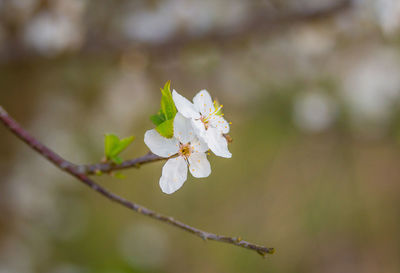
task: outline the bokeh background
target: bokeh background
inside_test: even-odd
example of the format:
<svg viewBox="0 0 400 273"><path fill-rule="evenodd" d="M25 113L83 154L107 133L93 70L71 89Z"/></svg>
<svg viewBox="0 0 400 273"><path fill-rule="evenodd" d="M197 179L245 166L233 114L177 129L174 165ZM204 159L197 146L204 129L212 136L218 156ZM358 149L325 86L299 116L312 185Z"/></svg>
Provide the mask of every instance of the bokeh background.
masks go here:
<svg viewBox="0 0 400 273"><path fill-rule="evenodd" d="M215 242L205 242L190 234L134 213L105 199L54 167L4 129L0 127L0 273L64 273L193 272L400 272L400 254L400 2L396 0L261 0L257 1L219 0L188 1L180 0L149 1L63 0L0 0L0 104L37 138L69 160L79 164L99 162L103 155L103 135L114 132L120 136L136 135L136 140L122 156L127 159L145 154L147 150L143 142L144 132L153 127L148 117L159 109L160 89L168 79L181 94L191 98L204 87L224 104L225 117L232 122L231 160L211 156L213 174L207 179L189 179L181 190L170 196L160 192L158 181L163 163L159 162L123 172L125 180L107 176L95 177L102 185L129 199L207 231L234 236L277 248L277 253L264 259L251 251Z"/></svg>

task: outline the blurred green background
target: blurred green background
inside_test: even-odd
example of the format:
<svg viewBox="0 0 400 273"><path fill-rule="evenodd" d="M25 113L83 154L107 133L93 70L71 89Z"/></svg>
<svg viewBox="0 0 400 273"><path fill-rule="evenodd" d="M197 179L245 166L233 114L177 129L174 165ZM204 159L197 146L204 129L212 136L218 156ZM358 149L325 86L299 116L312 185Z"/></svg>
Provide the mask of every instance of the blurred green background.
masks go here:
<svg viewBox="0 0 400 273"><path fill-rule="evenodd" d="M206 179L189 178L185 185L173 195L163 195L158 185L163 163L159 162L122 172L127 176L123 180L108 176L94 177L102 185L131 200L204 230L245 239L277 249L276 253L264 259L251 251L220 243L205 242L190 234L134 213L105 199L54 167L3 128L0 129L0 273L50 273L209 272L400 272L400 107L400 2L393 0L324 1L302 0L239 1L217 0L196 1L168 0L164 1L0 0L0 104L37 138L71 162L82 164L99 162L103 155L103 135L114 132L120 136L136 135L136 141L121 155L126 159L144 155L148 151L143 141L144 132L153 127L148 117L159 109L160 89L168 79L176 90L190 99L204 87L224 104L225 117L232 122L231 160L210 156L213 173Z"/></svg>

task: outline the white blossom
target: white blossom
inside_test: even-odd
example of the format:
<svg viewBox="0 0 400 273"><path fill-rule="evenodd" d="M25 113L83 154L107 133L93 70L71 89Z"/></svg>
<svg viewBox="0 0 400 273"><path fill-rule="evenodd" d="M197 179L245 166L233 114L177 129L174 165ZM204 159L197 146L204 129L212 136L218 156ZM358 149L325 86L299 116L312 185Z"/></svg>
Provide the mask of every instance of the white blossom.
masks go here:
<svg viewBox="0 0 400 273"><path fill-rule="evenodd" d="M179 113L177 113L174 120L174 136L169 139L162 136L154 129L149 130L145 133L144 142L154 154L162 157L169 158L162 170L162 175L159 182L161 188L164 193L170 194L178 190L183 185L187 178L187 170L188 166L192 175L197 178L201 178L209 176L211 172L211 168L206 153L208 147L203 141L196 137L191 124L190 120L186 118Z"/></svg>
<svg viewBox="0 0 400 273"><path fill-rule="evenodd" d="M228 133L230 129L229 124L219 113L222 106L216 107L211 98L210 94L205 90L201 90L193 99L193 104L188 100L173 90L172 94L174 102L179 113L185 117L190 119L195 132L199 138L205 141L212 152L218 156L229 158L233 155L228 151L228 143L224 135Z"/></svg>

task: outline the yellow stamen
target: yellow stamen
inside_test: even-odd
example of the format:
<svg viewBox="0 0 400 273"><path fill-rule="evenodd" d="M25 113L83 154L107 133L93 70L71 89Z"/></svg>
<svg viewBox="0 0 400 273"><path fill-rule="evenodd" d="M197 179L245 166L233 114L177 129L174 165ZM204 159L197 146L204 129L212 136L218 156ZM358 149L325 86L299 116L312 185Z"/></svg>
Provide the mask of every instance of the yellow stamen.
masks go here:
<svg viewBox="0 0 400 273"><path fill-rule="evenodd" d="M214 114L215 116L217 112L218 113L219 110L222 109L223 105L221 105L217 108L215 108L213 112L211 112L212 110L210 107L210 114L206 117L204 119L205 122L209 120L210 118L214 118ZM223 115L222 113L221 115Z"/></svg>
<svg viewBox="0 0 400 273"><path fill-rule="evenodd" d="M188 144L181 144L180 147L179 152L178 152L180 156L182 156L186 158L187 158L191 155L192 151L192 147Z"/></svg>

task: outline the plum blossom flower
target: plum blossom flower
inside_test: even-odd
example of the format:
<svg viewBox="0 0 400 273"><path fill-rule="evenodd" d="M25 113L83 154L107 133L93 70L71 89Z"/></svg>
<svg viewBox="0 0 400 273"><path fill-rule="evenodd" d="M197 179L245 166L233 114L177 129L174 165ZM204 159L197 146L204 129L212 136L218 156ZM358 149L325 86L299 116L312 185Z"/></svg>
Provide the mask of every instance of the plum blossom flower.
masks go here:
<svg viewBox="0 0 400 273"><path fill-rule="evenodd" d="M190 119L196 134L202 139L204 140L212 152L218 156L229 158L233 155L228 151L228 143L223 134L227 134L230 130L229 123L219 113L222 106L217 107L213 102L209 93L205 90L201 90L193 99L193 104L173 89L172 95L174 102L179 113L185 117Z"/></svg>
<svg viewBox="0 0 400 273"><path fill-rule="evenodd" d="M169 158L162 170L162 175L159 182L161 188L164 193L170 194L178 190L183 185L187 178L187 172L188 166L192 175L197 178L201 178L209 176L211 172L211 168L206 153L208 146L201 140L197 138L193 130L190 120L178 113L177 113L174 120L174 136L170 139L161 136L155 129L149 130L145 133L144 141L145 143L153 153L161 157Z"/></svg>

